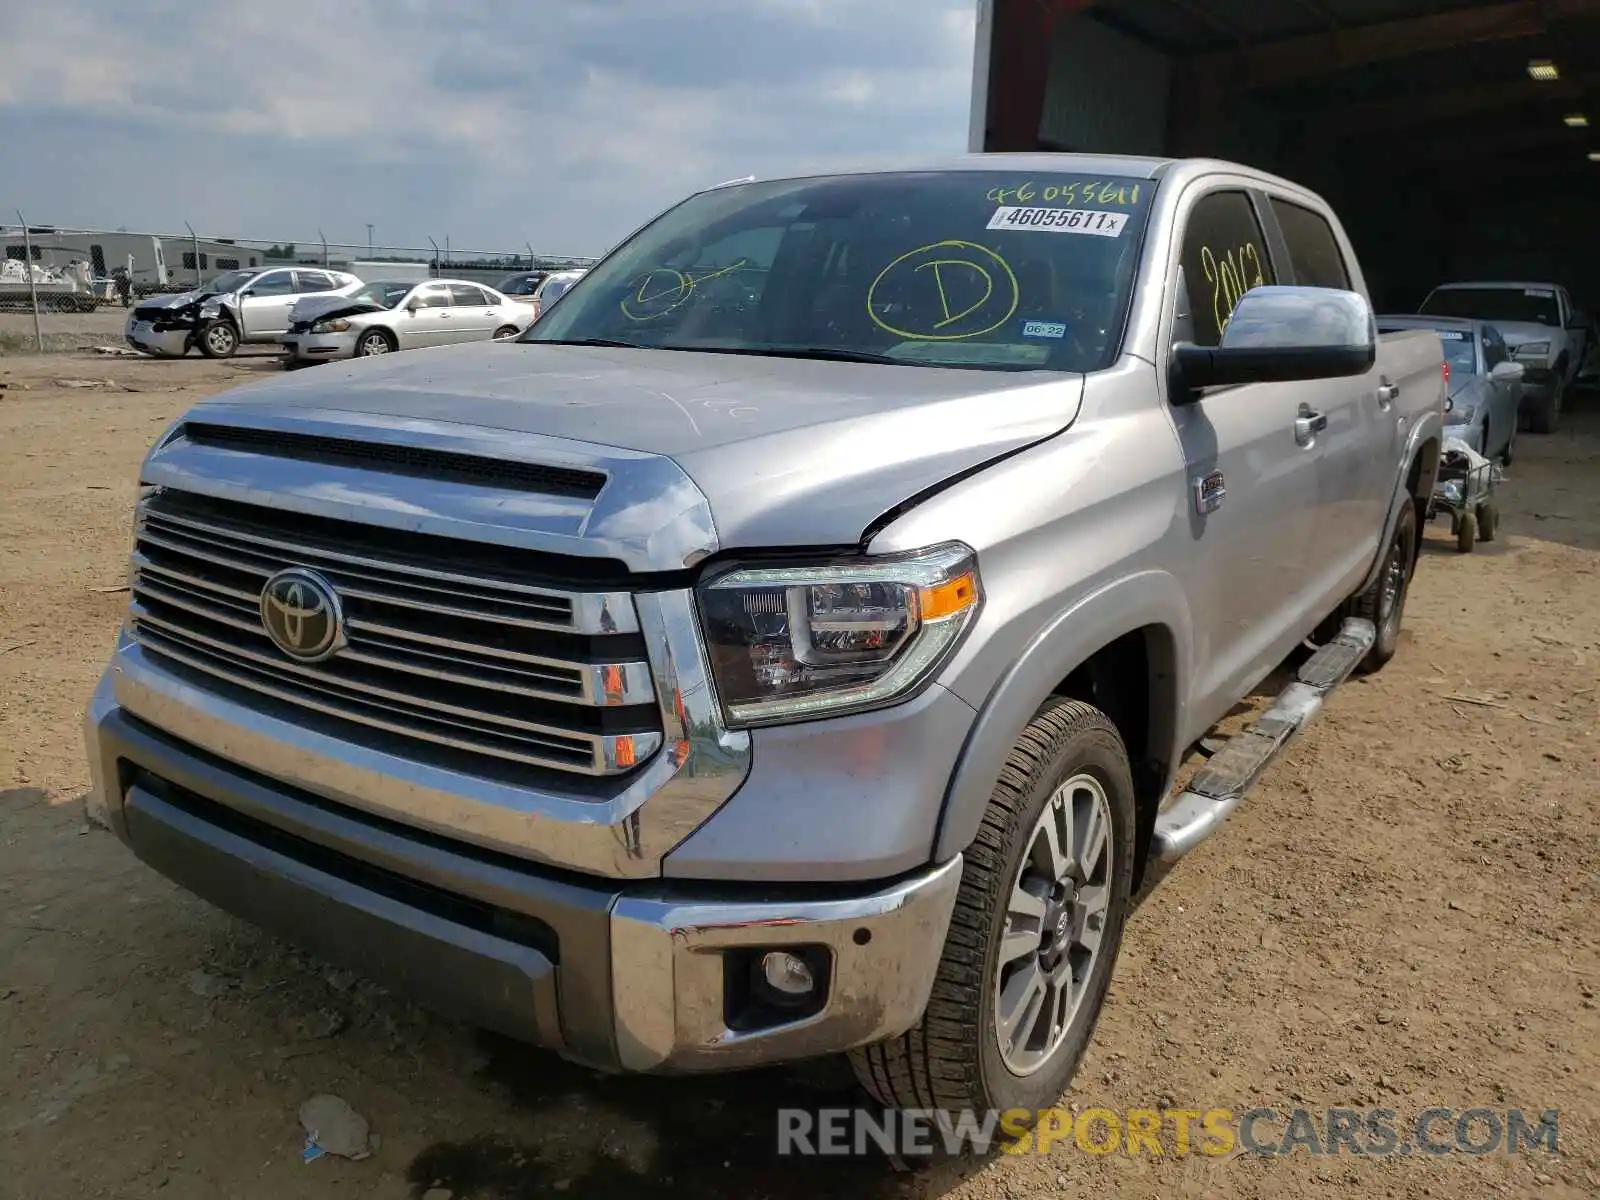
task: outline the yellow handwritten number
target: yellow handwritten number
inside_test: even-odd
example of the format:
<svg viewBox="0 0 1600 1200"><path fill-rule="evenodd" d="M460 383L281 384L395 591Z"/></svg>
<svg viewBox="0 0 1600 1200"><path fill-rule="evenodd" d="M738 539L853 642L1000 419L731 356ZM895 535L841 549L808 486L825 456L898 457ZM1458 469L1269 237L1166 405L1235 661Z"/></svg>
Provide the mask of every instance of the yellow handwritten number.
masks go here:
<svg viewBox="0 0 1600 1200"><path fill-rule="evenodd" d="M1200 253L1201 266L1212 289L1213 316L1220 336L1226 328L1239 301L1248 290L1266 283L1257 247L1253 243L1245 242L1236 249L1229 250L1220 261L1210 246L1202 246Z"/></svg>

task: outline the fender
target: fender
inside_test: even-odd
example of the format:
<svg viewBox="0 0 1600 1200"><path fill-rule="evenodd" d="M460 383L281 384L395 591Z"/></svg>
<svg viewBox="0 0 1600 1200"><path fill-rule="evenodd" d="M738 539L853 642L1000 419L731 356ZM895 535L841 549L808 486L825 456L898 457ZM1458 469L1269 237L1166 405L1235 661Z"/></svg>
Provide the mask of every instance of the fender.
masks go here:
<svg viewBox="0 0 1600 1200"><path fill-rule="evenodd" d="M1167 572L1150 570L1122 578L1078 600L1043 629L991 691L969 733L947 791L935 839L933 861L942 862L966 848L975 837L995 783L1017 738L1055 688L1094 654L1118 638L1146 626L1159 625L1170 631L1174 644L1170 694L1178 699L1163 721L1159 714L1151 741L1156 753L1163 754L1169 775L1183 748L1177 745L1186 721L1192 624L1187 601L1178 581Z"/></svg>
<svg viewBox="0 0 1600 1200"><path fill-rule="evenodd" d="M1388 546L1399 518L1400 507L1399 500L1406 491L1407 480L1411 467L1425 442L1431 439L1437 441L1442 447L1444 426L1442 415L1431 410L1417 419L1410 432L1404 454L1400 458L1392 491L1388 517L1374 559L1356 594L1364 592L1373 585L1381 569ZM1438 458L1436 457L1432 477L1418 482L1425 494L1431 494L1436 481ZM1418 528L1420 537L1422 523L1419 519Z"/></svg>

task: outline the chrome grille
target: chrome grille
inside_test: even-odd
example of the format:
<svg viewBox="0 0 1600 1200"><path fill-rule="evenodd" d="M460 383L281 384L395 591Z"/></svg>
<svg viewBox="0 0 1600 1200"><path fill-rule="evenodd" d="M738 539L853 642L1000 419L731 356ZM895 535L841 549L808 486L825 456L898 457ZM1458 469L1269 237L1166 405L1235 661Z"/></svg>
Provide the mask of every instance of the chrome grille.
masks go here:
<svg viewBox="0 0 1600 1200"><path fill-rule="evenodd" d="M631 597L627 592L546 586L511 565L515 552L439 540L446 553L405 552L383 530L163 491L141 502L137 525L131 615L141 649L207 681L364 727L375 735L532 768L600 776L623 775L645 762L661 745L660 713ZM327 580L341 599L347 642L332 658L315 664L294 660L277 649L261 623L260 594L270 576L290 566L313 570ZM504 561L497 572L486 565L494 557Z"/></svg>

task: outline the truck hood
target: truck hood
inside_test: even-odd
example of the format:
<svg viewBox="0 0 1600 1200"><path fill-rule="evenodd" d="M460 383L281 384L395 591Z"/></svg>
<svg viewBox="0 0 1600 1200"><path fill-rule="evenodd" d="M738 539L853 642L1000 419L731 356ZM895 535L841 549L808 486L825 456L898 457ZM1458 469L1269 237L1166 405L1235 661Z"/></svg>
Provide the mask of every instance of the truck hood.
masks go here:
<svg viewBox="0 0 1600 1200"><path fill-rule="evenodd" d="M637 494L647 473L628 464L669 460L706 501L715 548L855 545L875 519L932 487L1067 428L1078 413L1084 378L1078 374L965 370L691 352L510 343L469 344L355 361L246 385L195 407L186 420L293 430L296 426L365 440L467 444L477 454L523 460L607 462L609 481L594 504L595 512L628 496L635 509L651 498ZM494 520L514 520L513 506L500 500ZM600 517L589 515L584 530L592 537Z"/></svg>

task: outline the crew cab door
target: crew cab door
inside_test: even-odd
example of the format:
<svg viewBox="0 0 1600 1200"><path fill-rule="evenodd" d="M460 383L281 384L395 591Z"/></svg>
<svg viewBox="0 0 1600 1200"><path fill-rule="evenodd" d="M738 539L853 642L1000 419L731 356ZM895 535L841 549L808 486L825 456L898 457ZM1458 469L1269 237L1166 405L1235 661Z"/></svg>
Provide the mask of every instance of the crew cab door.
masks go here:
<svg viewBox="0 0 1600 1200"><path fill-rule="evenodd" d="M1377 362L1365 376L1308 381L1294 385L1305 404L1327 422L1317 437L1319 512L1314 532L1316 588L1329 611L1354 588L1354 581L1367 573L1384 531L1403 434L1399 424L1399 390L1403 382L1386 369L1381 345ZM1305 286L1353 290L1358 286L1347 253L1324 214L1281 195L1272 195L1267 202L1281 240L1287 282Z"/></svg>
<svg viewBox="0 0 1600 1200"><path fill-rule="evenodd" d="M1169 406L1186 465L1184 494L1175 498L1178 520L1186 521L1193 537L1193 558L1186 570L1194 629L1194 709L1212 721L1274 668L1315 622L1316 575L1315 536L1319 516L1318 461L1324 444L1317 435L1302 441L1305 394L1297 384L1256 383L1207 389L1196 400ZM1168 286L1173 341L1217 346L1237 302L1249 288L1277 283L1275 266L1254 200L1243 187L1214 186L1186 197L1180 212L1180 271Z"/></svg>

